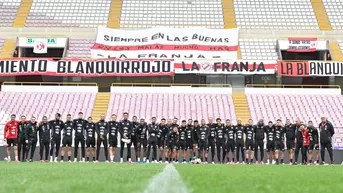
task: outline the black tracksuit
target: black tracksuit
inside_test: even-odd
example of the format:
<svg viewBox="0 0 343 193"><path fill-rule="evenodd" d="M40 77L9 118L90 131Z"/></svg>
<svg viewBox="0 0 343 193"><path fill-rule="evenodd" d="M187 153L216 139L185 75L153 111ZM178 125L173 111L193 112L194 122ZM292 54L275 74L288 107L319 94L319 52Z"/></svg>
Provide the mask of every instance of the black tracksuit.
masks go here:
<svg viewBox="0 0 343 193"><path fill-rule="evenodd" d="M330 157L331 162L333 162L333 158L332 141L332 137L335 133L333 125L328 121L324 122L326 123L320 123L318 127L319 129L320 135L321 153L322 162L326 161L325 160L325 148L327 149Z"/></svg>
<svg viewBox="0 0 343 193"><path fill-rule="evenodd" d="M239 157L240 157L239 153L241 153L242 157L242 161L244 161L244 137L243 139L244 135L244 126L240 125L236 125L235 127L236 141L236 158L238 163L239 161Z"/></svg>
<svg viewBox="0 0 343 193"><path fill-rule="evenodd" d="M285 125L286 141L286 146L287 150L291 150L294 149L295 143L294 144L295 138L296 125Z"/></svg>
<svg viewBox="0 0 343 193"><path fill-rule="evenodd" d="M39 126L38 130L39 134L40 148L40 160L43 160L43 152L45 149L45 160L48 160L49 152L49 148L51 137L51 125L48 123L41 123Z"/></svg>
<svg viewBox="0 0 343 193"><path fill-rule="evenodd" d="M138 146L137 148L138 152L141 152L141 146L143 146L143 152L146 153L147 145L147 132L148 130L147 125L145 122L144 124L140 124L137 130L137 138L138 136L137 142Z"/></svg>
<svg viewBox="0 0 343 193"><path fill-rule="evenodd" d="M169 131L166 125L164 125L160 124L158 128L157 139L157 143L159 148L164 148L167 132Z"/></svg>
<svg viewBox="0 0 343 193"><path fill-rule="evenodd" d="M303 145L303 139L302 134L300 129L300 125L298 126L294 124L294 125L291 126L295 129L292 130L295 130L295 138L296 142L295 147L295 162L297 162L299 154L300 148L301 150L302 155L302 159L303 161L305 157L303 149L304 148Z"/></svg>
<svg viewBox="0 0 343 193"><path fill-rule="evenodd" d="M120 127L119 132L121 134L121 138L124 138L125 135L128 139L131 139L131 135L133 128L132 123L128 120L124 120L120 123ZM132 142L128 144L127 145L127 159L131 158L131 148ZM123 158L124 148L124 143L121 139L120 157Z"/></svg>
<svg viewBox="0 0 343 193"><path fill-rule="evenodd" d="M75 135L74 142L74 158L77 158L78 153L79 143L81 143L81 146L82 158L85 158L85 147L86 129L85 130L87 121L84 119L75 119L73 120L74 124Z"/></svg>
<svg viewBox="0 0 343 193"><path fill-rule="evenodd" d="M25 130L27 127L28 122L24 121L26 122L20 122L18 125L18 156L19 160L25 160L26 147L27 145L25 141L25 134L24 136ZM22 157L21 159L20 155L22 151Z"/></svg>
<svg viewBox="0 0 343 193"><path fill-rule="evenodd" d="M208 138L209 149L210 147L211 149L212 162L213 160L214 162L215 154L215 149L216 143L215 145L216 129L216 124L208 124L208 126L210 130L210 134Z"/></svg>
<svg viewBox="0 0 343 193"><path fill-rule="evenodd" d="M152 161L155 161L157 158L157 136L158 130L159 132L158 125L155 123L150 123L152 124L148 124L148 130L149 136L148 145L147 160L149 160L151 147L153 148L153 152Z"/></svg>
<svg viewBox="0 0 343 193"><path fill-rule="evenodd" d="M261 158L260 161L263 161L264 159L264 143L266 128L263 124L261 125L256 125L254 126L255 140L255 160L258 161L258 149L260 150L260 154Z"/></svg>
<svg viewBox="0 0 343 193"><path fill-rule="evenodd" d="M133 122L132 120L132 129L131 138L131 142L133 145L136 152L137 152L138 149L137 142L138 144L137 131L139 127L139 122Z"/></svg>
<svg viewBox="0 0 343 193"><path fill-rule="evenodd" d="M110 147L114 147L116 148L118 144L118 132L120 123L116 121L110 121L108 122L109 126L109 145Z"/></svg>
<svg viewBox="0 0 343 193"><path fill-rule="evenodd" d="M30 157L31 161L33 158L37 143L38 138L37 134L38 130L38 128L35 121L35 123L31 123L31 122L27 124L27 128L25 130L25 140L28 140L26 151L26 160L27 158L31 148L31 153Z"/></svg>
<svg viewBox="0 0 343 193"><path fill-rule="evenodd" d="M49 123L51 127L52 132L51 130L52 135L50 151L50 156L54 156L53 155L54 148L56 148L55 154L55 157L58 157L59 151L61 144L61 135L63 128L64 124L63 121L59 120L55 119L57 120L51 120ZM55 146L56 144L56 147Z"/></svg>
<svg viewBox="0 0 343 193"><path fill-rule="evenodd" d="M71 121L66 121L65 123L64 121L63 132L62 147L66 147L68 144L68 147L71 147L72 145L72 136L74 135L72 135L74 128L74 123Z"/></svg>
<svg viewBox="0 0 343 193"><path fill-rule="evenodd" d="M108 160L108 146L107 137L109 124L103 120L100 120L100 121L96 123L96 131L98 136L97 140L96 161L97 159L98 161L100 152L101 144L103 144L104 148L105 158L107 162Z"/></svg>
<svg viewBox="0 0 343 193"><path fill-rule="evenodd" d="M217 156L218 162L224 162L225 160L226 150L225 141L226 143L225 134L226 128L224 124L218 125L217 123L216 125L216 140ZM221 158L221 152L223 152L222 155L222 161Z"/></svg>

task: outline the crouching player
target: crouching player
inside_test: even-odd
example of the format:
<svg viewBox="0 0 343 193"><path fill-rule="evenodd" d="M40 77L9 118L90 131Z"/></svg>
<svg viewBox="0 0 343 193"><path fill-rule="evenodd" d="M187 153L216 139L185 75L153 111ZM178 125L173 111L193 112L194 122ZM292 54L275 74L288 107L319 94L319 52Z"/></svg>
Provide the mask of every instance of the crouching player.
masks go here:
<svg viewBox="0 0 343 193"><path fill-rule="evenodd" d="M312 165L313 155L313 150L317 151L316 152L316 160L315 164L318 165L319 165L320 156L319 149L319 139L318 130L313 126L313 122L312 121L308 121L308 130L310 139L309 152L309 164L307 165Z"/></svg>
<svg viewBox="0 0 343 193"><path fill-rule="evenodd" d="M176 157L175 159L176 155L176 142L178 138L179 133L178 132L178 127L176 126L174 126L172 131L167 135L167 146L168 152L169 162L172 162L172 160L175 164Z"/></svg>

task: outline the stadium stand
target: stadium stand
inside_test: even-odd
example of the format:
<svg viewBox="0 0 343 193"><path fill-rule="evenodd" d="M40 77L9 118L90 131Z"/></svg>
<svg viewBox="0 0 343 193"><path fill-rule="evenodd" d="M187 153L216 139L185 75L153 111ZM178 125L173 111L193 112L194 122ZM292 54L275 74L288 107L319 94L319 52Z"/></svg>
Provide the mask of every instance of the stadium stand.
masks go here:
<svg viewBox="0 0 343 193"><path fill-rule="evenodd" d="M82 39L70 38L69 41L69 49L68 49L66 57L73 58L90 58L91 56L91 46L94 44L95 40L93 39Z"/></svg>
<svg viewBox="0 0 343 193"><path fill-rule="evenodd" d="M180 119L187 119L192 118L201 120L203 117L206 121L210 117L225 119L229 117L236 117L232 96L228 94L189 94L177 93L173 94L163 93L111 93L107 114L107 120L113 112L118 115L127 112L131 115L135 115L139 118L144 118L149 119L153 116L157 116L158 119L164 118L171 118L175 116Z"/></svg>
<svg viewBox="0 0 343 193"><path fill-rule="evenodd" d="M342 30L343 28L343 14L341 11L343 7L343 2L339 0L323 0L323 2L325 9L326 9L328 18L331 24L333 30Z"/></svg>
<svg viewBox="0 0 343 193"><path fill-rule="evenodd" d="M242 59L248 59L246 60L253 59L274 60L276 60L279 58L276 47L276 40L274 39L241 39L239 40Z"/></svg>
<svg viewBox="0 0 343 193"><path fill-rule="evenodd" d="M144 28L158 26L169 26L178 28L182 27L203 26L210 28L223 28L224 25L221 1L215 0L200 0L196 1L174 0L124 0L122 10L120 28Z"/></svg>
<svg viewBox="0 0 343 193"><path fill-rule="evenodd" d="M16 15L17 11L20 6L20 4L21 0L1 0L0 3L0 27L11 27L16 17Z"/></svg>
<svg viewBox="0 0 343 193"><path fill-rule="evenodd" d="M5 42L5 38L1 38L0 36L0 53L1 53L3 46Z"/></svg>
<svg viewBox="0 0 343 193"><path fill-rule="evenodd" d="M292 29L313 30L320 30L311 4L311 1L307 0L285 0L281 1L277 0L234 0L234 7L237 21L237 25L239 28L256 29L273 29L288 30Z"/></svg>
<svg viewBox="0 0 343 193"><path fill-rule="evenodd" d="M338 42L334 41L330 41L329 45L330 49L330 53L332 58L337 61L342 61L343 59L343 41L341 40L336 41Z"/></svg>
<svg viewBox="0 0 343 193"><path fill-rule="evenodd" d="M40 92L0 92L0 109L6 113L0 114L0 123L4 124L9 118L10 114L15 114L19 115L23 114L27 116L36 116L38 120L41 120L42 116L46 115L50 119L54 119L55 113L60 112L64 118L68 113L72 114L72 117L77 117L78 112L83 111L85 117L91 115L94 104L96 93L92 93L60 92L59 93L55 92L46 93Z"/></svg>

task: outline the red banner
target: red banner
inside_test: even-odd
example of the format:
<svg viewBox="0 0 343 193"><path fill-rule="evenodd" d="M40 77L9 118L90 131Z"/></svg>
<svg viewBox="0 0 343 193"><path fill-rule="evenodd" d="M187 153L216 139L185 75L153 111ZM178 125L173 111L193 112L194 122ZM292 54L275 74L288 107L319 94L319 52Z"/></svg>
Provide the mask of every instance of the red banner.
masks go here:
<svg viewBox="0 0 343 193"><path fill-rule="evenodd" d="M317 47L318 41L317 43L317 38L288 38L288 47L287 52L315 52Z"/></svg>
<svg viewBox="0 0 343 193"><path fill-rule="evenodd" d="M309 76L309 62L307 61L278 61L277 70L279 76Z"/></svg>

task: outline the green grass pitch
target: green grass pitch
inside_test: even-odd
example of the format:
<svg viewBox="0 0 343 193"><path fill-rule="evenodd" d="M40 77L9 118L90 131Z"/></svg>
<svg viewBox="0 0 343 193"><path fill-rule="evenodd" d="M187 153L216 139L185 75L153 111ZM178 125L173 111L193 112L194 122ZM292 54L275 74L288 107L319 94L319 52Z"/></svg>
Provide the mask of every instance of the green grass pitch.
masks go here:
<svg viewBox="0 0 343 193"><path fill-rule="evenodd" d="M145 193L146 188L152 180L155 175L164 171L166 164L134 164L76 163L12 163L0 162L0 182L1 192L6 193L105 193ZM182 180L189 190L187 193L287 193L343 193L343 166L298 166L276 165L188 165L176 164L174 165ZM157 182L155 191L149 192L166 193L161 191ZM168 175L161 175L166 177L165 182L168 182Z"/></svg>

